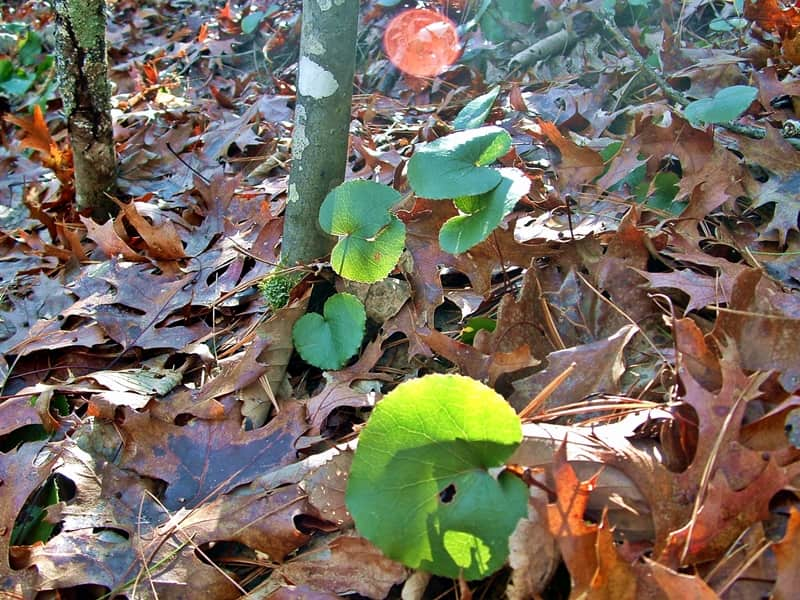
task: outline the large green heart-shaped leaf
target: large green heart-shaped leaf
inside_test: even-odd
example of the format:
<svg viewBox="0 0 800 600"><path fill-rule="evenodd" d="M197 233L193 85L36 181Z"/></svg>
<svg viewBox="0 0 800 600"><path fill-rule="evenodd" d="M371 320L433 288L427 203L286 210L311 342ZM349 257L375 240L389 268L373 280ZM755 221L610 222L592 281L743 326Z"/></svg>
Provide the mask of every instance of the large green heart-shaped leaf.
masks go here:
<svg viewBox="0 0 800 600"><path fill-rule="evenodd" d="M400 194L388 186L374 182L355 180L343 183L332 190L325 198L319 212L320 226L327 232L340 238L332 252L331 261L333 270L345 278L360 282L371 283L384 279L397 263L405 244L405 225L389 211L401 198Z"/></svg>
<svg viewBox="0 0 800 600"><path fill-rule="evenodd" d="M482 95L477 97L465 105L453 121L453 127L458 130L471 129L479 127L484 123L500 90L500 86L496 86L488 92Z"/></svg>
<svg viewBox="0 0 800 600"><path fill-rule="evenodd" d="M489 191L500 182L501 176L497 170L486 166L508 152L511 146L511 137L505 130L494 126L490 126L454 133L418 147L408 163L408 180L417 195L429 199L443 199L482 194Z"/></svg>
<svg viewBox="0 0 800 600"><path fill-rule="evenodd" d="M749 86L738 85L728 87L721 90L712 98L705 98L692 102L685 107L684 112L687 119L694 124L698 123L715 124L729 122L739 117L750 105L756 97L758 92L757 88Z"/></svg>
<svg viewBox="0 0 800 600"><path fill-rule="evenodd" d="M332 370L341 368L360 348L366 326L366 314L363 304L353 295L346 293L336 293L325 302L322 316L317 313L307 313L297 320L292 331L292 337L296 350L305 361L320 368Z"/></svg>
<svg viewBox="0 0 800 600"><path fill-rule="evenodd" d="M501 396L480 382L460 375L430 375L402 383L378 404L361 434L349 477L346 501L359 533L377 545L388 557L435 574L455 578L462 572L466 579L483 578L503 565L508 553L508 539L519 519L527 514L528 491L524 483L506 471L495 478L488 469L502 465L522 439L521 424L515 412Z"/></svg>
<svg viewBox="0 0 800 600"><path fill-rule="evenodd" d="M460 254L487 238L513 208L517 201L530 190L530 181L522 172L514 168L498 169L502 178L500 184L486 194L456 199L455 204L463 214L451 218L442 226L439 236L439 242L442 249L452 254Z"/></svg>

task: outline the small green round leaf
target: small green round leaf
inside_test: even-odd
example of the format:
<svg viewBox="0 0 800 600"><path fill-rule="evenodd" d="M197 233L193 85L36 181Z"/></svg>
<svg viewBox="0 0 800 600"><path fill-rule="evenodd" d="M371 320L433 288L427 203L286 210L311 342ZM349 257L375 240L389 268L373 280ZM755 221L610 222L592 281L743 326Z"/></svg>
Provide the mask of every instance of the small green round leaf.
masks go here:
<svg viewBox="0 0 800 600"><path fill-rule="evenodd" d="M346 182L338 186L327 195L320 209L319 218L320 226L330 234L340 237L332 252L331 261L333 269L344 278L364 283L372 283L385 278L397 263L405 244L405 225L389 211L401 198L400 194L389 186L369 181L355 180Z"/></svg>
<svg viewBox="0 0 800 600"><path fill-rule="evenodd" d="M265 13L261 11L257 11L249 14L242 19L241 25L242 33L249 34L256 30L262 21L265 16Z"/></svg>
<svg viewBox="0 0 800 600"><path fill-rule="evenodd" d="M502 465L522 440L521 425L516 413L500 395L478 381L459 375L431 375L402 383L378 404L361 434L349 477L346 501L359 533L377 545L388 557L435 574L455 578L461 573L469 580L485 577L503 565L508 554L508 539L519 519L527 515L527 485L506 471L495 477L487 470Z"/></svg>
<svg viewBox="0 0 800 600"><path fill-rule="evenodd" d="M684 108L684 113L689 122L711 124L726 123L738 118L750 105L756 98L759 89L749 86L738 85L728 87L721 90L712 98L705 98L692 102Z"/></svg>
<svg viewBox="0 0 800 600"><path fill-rule="evenodd" d="M496 86L487 93L477 97L468 103L459 113L453 121L453 127L458 130L473 129L481 126L485 121L500 90L500 86Z"/></svg>
<svg viewBox="0 0 800 600"><path fill-rule="evenodd" d="M455 204L464 214L452 218L445 222L440 230L439 241L441 248L452 254L462 253L486 239L502 220L513 208L517 201L530 190L530 181L522 172L514 168L503 168L498 170L502 178L500 184L489 192L478 196L458 199Z"/></svg>
<svg viewBox="0 0 800 600"><path fill-rule="evenodd" d="M454 133L418 147L408 163L408 176L409 182L417 195L429 199L441 199L482 194L489 191L500 182L501 177L497 169L485 167L508 152L511 146L511 136L504 130L493 125Z"/></svg>
<svg viewBox="0 0 800 600"><path fill-rule="evenodd" d="M323 311L324 315L309 313L298 319L293 328L292 337L296 349L305 362L320 368L332 370L341 368L347 361L358 352L365 332L366 316L363 304L353 295L346 293L336 293L326 301Z"/></svg>

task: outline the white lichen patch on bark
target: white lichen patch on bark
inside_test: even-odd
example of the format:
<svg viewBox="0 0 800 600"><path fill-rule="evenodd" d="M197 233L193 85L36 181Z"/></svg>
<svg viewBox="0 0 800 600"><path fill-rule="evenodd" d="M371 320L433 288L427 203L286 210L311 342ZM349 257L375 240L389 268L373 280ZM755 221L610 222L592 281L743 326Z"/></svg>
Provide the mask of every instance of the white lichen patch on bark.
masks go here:
<svg viewBox="0 0 800 600"><path fill-rule="evenodd" d="M338 84L332 73L328 71L307 57L303 55L300 59L298 68L299 76L299 81L298 90L300 94L312 97L317 100L328 97L335 93L338 88Z"/></svg>
<svg viewBox="0 0 800 600"><path fill-rule="evenodd" d="M316 38L309 35L304 41L304 47L305 51L311 54L319 56L324 55L326 52L325 46Z"/></svg>
<svg viewBox="0 0 800 600"><path fill-rule="evenodd" d="M288 188L288 195L287 201L290 205L298 201L299 197L296 185L292 183Z"/></svg>
<svg viewBox="0 0 800 600"><path fill-rule="evenodd" d="M292 152L295 163L299 163L302 158L303 151L310 144L305 133L305 127L307 119L305 109L302 105L298 105L296 109L295 122L292 140Z"/></svg>

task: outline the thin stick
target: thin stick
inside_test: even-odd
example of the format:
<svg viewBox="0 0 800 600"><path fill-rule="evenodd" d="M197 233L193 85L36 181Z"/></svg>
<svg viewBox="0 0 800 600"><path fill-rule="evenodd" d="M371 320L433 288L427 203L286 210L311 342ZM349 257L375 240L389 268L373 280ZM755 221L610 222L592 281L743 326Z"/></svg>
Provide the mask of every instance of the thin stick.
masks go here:
<svg viewBox="0 0 800 600"><path fill-rule="evenodd" d="M526 418L539 409L559 386L572 374L576 367L576 363L572 362L563 372L558 375L539 392L518 415L520 419Z"/></svg>

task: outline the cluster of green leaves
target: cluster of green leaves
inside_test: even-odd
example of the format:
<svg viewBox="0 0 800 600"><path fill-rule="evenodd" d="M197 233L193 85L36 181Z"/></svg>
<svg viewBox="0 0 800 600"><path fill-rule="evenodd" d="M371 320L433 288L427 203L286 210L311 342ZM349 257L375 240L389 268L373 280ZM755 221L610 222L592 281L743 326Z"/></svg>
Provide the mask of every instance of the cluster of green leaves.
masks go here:
<svg viewBox="0 0 800 600"><path fill-rule="evenodd" d="M392 558L439 575L475 579L484 577L502 566L508 556L508 538L527 511L527 486L508 471L497 475L489 470L501 466L521 440L521 424L513 409L495 391L470 377L430 375L400 384L378 404L361 435L349 478L346 501L359 532ZM415 195L430 199L452 201L460 213L443 224L438 240L445 252L463 253L487 238L530 187L527 177L517 169L490 166L511 149L511 136L498 126L482 127L500 90L496 88L467 104L454 121L456 132L418 147L408 164L408 179ZM347 181L328 193L319 212L320 228L338 238L330 256L333 270L345 279L371 284L385 278L395 267L405 246L406 226L392 211L403 198L394 188L371 181ZM337 292L326 301L322 315L310 312L297 320L292 332L295 348L305 361L322 369L339 369L357 353L362 343L366 322L365 308L355 296ZM477 322L464 336L472 337L477 329L493 327L494 323ZM289 291L276 288L283 295Z"/></svg>
<svg viewBox="0 0 800 600"><path fill-rule="evenodd" d="M500 127L482 127L500 90L496 87L466 105L453 122L456 132L418 147L408 164L408 180L415 194L429 199L452 201L460 213L442 225L439 236L440 246L446 251L455 254L463 253L487 238L513 209L517 201L529 191L530 181L517 168L497 168L490 166L511 149L511 136ZM406 225L392 212L403 197L390 186L371 181L355 180L342 183L327 195L320 208L319 223L324 231L338 238L331 255L332 268L340 276L360 283L374 283L383 279L395 268L405 246ZM307 315L299 320L293 329L294 343L304 360L320 368L340 368L358 351L364 328L364 308L356 298L345 294L337 294L325 305L325 316ZM283 299L289 291L275 285L265 286L265 291L278 291Z"/></svg>
<svg viewBox="0 0 800 600"><path fill-rule="evenodd" d="M57 85L53 73L54 62L53 57L45 53L41 36L26 24L11 22L0 24L0 55L4 55L8 58L0 58L0 92L13 99L20 100L36 85L44 85L35 102L42 103L53 97Z"/></svg>
<svg viewBox="0 0 800 600"><path fill-rule="evenodd" d="M408 180L416 196L437 200L451 200L461 213L446 222L440 231L439 242L443 250L455 254L463 253L487 238L491 233L513 209L517 201L529 191L530 183L525 174L515 168L497 168L489 166L511 149L511 137L504 129L494 126L478 127L485 119L498 92L496 88L467 105L455 120L456 128L464 129L418 147L408 164ZM328 194L320 210L319 221L322 229L338 238L331 260L334 271L348 279L365 283L373 283L386 277L395 266L403 250L405 238L405 226L391 211L400 200L401 195L389 186L369 181L350 181L342 184Z"/></svg>
<svg viewBox="0 0 800 600"><path fill-rule="evenodd" d="M454 375L430 375L403 383L387 395L375 409L361 435L349 478L346 501L359 532L392 558L439 575L475 579L484 577L502 566L508 556L508 538L527 511L527 486L510 472L494 473L521 442L521 424L513 409L496 392L472 378ZM499 92L496 88L466 105L454 122L456 132L418 147L408 164L408 180L415 194L429 199L452 201L460 213L446 222L440 231L439 243L446 252L463 253L487 238L529 188L529 180L515 168L496 168L491 165L511 149L511 138L505 130L495 126L482 127ZM328 193L318 214L321 229L338 238L331 255L332 268L341 276L357 282L372 283L382 280L394 269L405 246L406 227L393 211L403 198L394 188L371 181L347 181ZM363 304L353 295L338 292L326 300L322 315L310 312L296 321L292 335L295 347L304 361L323 369L339 369L358 352L365 332L366 316ZM495 323L475 322L465 336L472 337L477 329L492 328ZM288 293L287 287L272 283L268 288L283 299Z"/></svg>

